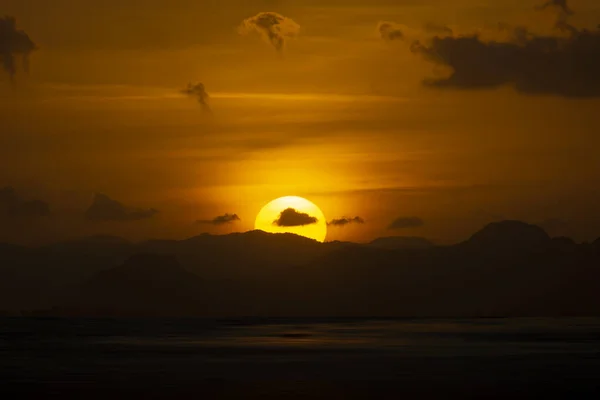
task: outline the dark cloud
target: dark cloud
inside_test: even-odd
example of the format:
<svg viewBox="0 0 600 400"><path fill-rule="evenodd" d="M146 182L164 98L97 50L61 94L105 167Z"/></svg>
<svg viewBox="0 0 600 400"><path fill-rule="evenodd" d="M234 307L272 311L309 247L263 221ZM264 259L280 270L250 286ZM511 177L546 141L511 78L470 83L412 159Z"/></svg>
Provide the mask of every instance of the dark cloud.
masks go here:
<svg viewBox="0 0 600 400"><path fill-rule="evenodd" d="M236 214L228 214L228 213L221 216L218 216L210 220L198 220L197 223L200 224L210 224L218 226L219 225L223 225L228 224L239 221L241 220L239 216Z"/></svg>
<svg viewBox="0 0 600 400"><path fill-rule="evenodd" d="M578 30L567 23L567 15L571 12L566 3L556 1L549 4L560 7L561 15L557 27L570 33L569 37L535 36L525 28L518 28L515 32L513 40L508 42L491 41L486 43L477 35L454 37L434 37L430 44L426 45L417 41L411 46L412 51L437 64L448 67L451 71L448 77L425 81L430 86L441 88L456 88L467 89L492 88L511 84L519 92L531 94L548 94L569 97L600 97L600 28L595 30Z"/></svg>
<svg viewBox="0 0 600 400"><path fill-rule="evenodd" d="M0 19L0 62L3 68L9 75L12 81L17 71L17 57L21 55L23 63L23 69L27 72L29 68L29 56L37 47L25 31L17 29L15 17L6 16Z"/></svg>
<svg viewBox="0 0 600 400"><path fill-rule="evenodd" d="M281 227L295 227L309 225L318 223L318 219L306 213L302 213L292 208L288 208L281 212L279 218L273 221L273 225Z"/></svg>
<svg viewBox="0 0 600 400"><path fill-rule="evenodd" d="M283 52L288 38L297 37L300 31L300 27L296 22L291 19L274 12L262 12L254 16L246 19L241 24L239 28L240 34L246 35L254 32L259 34L266 40L279 52Z"/></svg>
<svg viewBox="0 0 600 400"><path fill-rule="evenodd" d="M334 219L328 222L327 224L328 226L332 226L343 227L350 224L363 224L366 222L361 217L357 216L353 218L345 217L338 219Z"/></svg>
<svg viewBox="0 0 600 400"><path fill-rule="evenodd" d="M420 227L424 225L424 221L420 218L416 217L399 217L392 222L388 227L388 229L393 230L400 229L404 229Z"/></svg>
<svg viewBox="0 0 600 400"><path fill-rule="evenodd" d="M50 215L50 209L48 204L40 200L25 200L20 197L12 187L7 187L0 189L0 215L12 217L42 217Z"/></svg>
<svg viewBox="0 0 600 400"><path fill-rule="evenodd" d="M550 8L557 12L556 18L557 18L555 25L557 29L567 33L578 34L578 29L568 23L568 18L575 13L569 8L567 0L550 0L535 9L539 10L544 10Z"/></svg>
<svg viewBox="0 0 600 400"><path fill-rule="evenodd" d="M567 15L573 15L573 11L569 8L567 0L550 0L545 3L535 8L539 10L544 10L550 7L553 7L557 8L563 13Z"/></svg>
<svg viewBox="0 0 600 400"><path fill-rule="evenodd" d="M392 22L384 22L379 23L377 28L380 35L382 39L388 41L401 40L404 38L404 34L398 25Z"/></svg>
<svg viewBox="0 0 600 400"><path fill-rule="evenodd" d="M210 112L211 110L208 102L209 100L209 96L205 89L205 85L201 83L188 83L187 87L181 91L182 93L191 97L194 97L200 104L205 111Z"/></svg>
<svg viewBox="0 0 600 400"><path fill-rule="evenodd" d="M424 30L427 32L440 35L453 35L453 30L447 26L439 24L431 23L426 23L424 26Z"/></svg>
<svg viewBox="0 0 600 400"><path fill-rule="evenodd" d="M127 207L118 201L114 200L103 194L98 193L95 196L92 204L86 212L85 215L88 220L99 221L135 221L150 218L159 212L154 209L149 209L133 208Z"/></svg>
<svg viewBox="0 0 600 400"><path fill-rule="evenodd" d="M527 27L521 26L512 26L508 24L504 23L499 23L498 26L499 30L509 33L509 40L518 44L523 45L527 44L527 42L535 37L529 30Z"/></svg>

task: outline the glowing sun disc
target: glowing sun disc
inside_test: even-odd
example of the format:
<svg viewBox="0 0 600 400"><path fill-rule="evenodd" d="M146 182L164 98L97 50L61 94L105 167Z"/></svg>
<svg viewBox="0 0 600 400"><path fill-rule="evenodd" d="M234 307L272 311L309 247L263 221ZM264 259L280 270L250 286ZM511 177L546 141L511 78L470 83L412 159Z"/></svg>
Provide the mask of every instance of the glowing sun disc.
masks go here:
<svg viewBox="0 0 600 400"><path fill-rule="evenodd" d="M255 221L255 229L271 233L291 233L310 238L324 243L327 233L327 228L326 219L322 211L313 203L301 197L293 196L288 196L276 199L264 206L258 214ZM289 226L280 226L276 223L282 212L291 208L299 213L306 214L313 219L316 218L316 222L303 225Z"/></svg>

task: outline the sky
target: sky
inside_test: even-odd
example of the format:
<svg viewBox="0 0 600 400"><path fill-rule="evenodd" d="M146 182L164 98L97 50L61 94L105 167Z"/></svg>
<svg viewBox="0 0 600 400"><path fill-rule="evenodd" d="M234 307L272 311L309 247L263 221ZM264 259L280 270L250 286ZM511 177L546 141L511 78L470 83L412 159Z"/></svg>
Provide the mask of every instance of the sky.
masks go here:
<svg viewBox="0 0 600 400"><path fill-rule="evenodd" d="M463 241L485 224L502 219L516 219L543 225L551 234L589 242L600 236L600 158L597 150L600 144L600 51L600 3L595 0L420 0L194 0L53 0L3 0L0 13L16 17L16 31L1 30L0 50L17 60L14 73L5 63L0 75L0 242L41 243L97 234L119 235L134 240L157 238L179 239L205 232L220 234L254 229L254 219L264 205L281 196L303 196L319 206L328 220L360 218L328 227L327 240L369 241L382 236L421 236L443 245ZM22 68L23 34L8 34L23 31L36 46L29 51L29 73Z"/></svg>

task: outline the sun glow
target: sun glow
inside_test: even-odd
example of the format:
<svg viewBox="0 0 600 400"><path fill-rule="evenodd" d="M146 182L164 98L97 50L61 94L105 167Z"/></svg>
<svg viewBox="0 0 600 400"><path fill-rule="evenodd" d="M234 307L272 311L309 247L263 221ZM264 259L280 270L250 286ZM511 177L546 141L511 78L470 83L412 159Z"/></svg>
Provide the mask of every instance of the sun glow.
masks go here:
<svg viewBox="0 0 600 400"><path fill-rule="evenodd" d="M327 233L327 228L326 219L322 211L313 203L303 198L295 196L289 196L276 199L264 206L258 214L255 221L255 229L261 230L272 233L291 233L310 238L321 242L325 241ZM290 212L294 218L284 220L284 216L289 215ZM287 214L281 214L285 211Z"/></svg>

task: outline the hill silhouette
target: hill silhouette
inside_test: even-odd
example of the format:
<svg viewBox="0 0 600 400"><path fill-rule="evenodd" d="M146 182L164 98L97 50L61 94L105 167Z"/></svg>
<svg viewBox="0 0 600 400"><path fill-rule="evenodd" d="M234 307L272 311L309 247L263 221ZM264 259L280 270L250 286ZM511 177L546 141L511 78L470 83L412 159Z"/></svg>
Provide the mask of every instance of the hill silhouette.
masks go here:
<svg viewBox="0 0 600 400"><path fill-rule="evenodd" d="M478 248L482 250L496 250L509 251L533 249L548 245L551 239L544 229L537 226L518 221L503 221L491 223L473 235L466 243L473 248Z"/></svg>
<svg viewBox="0 0 600 400"><path fill-rule="evenodd" d="M198 301L206 286L200 277L182 268L174 256L170 256L151 254L139 254L131 257L123 265L99 273L81 286L63 306L62 313L69 315L104 315L141 317L146 316L180 316L193 315L201 310L201 305Z"/></svg>
<svg viewBox="0 0 600 400"><path fill-rule="evenodd" d="M435 246L432 242L427 239L419 237L392 236L390 237L384 237L373 240L369 244L374 247L382 248L387 249L424 249L431 248Z"/></svg>
<svg viewBox="0 0 600 400"><path fill-rule="evenodd" d="M551 238L539 227L516 221L505 221L488 225L464 242L451 246L434 246L422 238L383 238L366 245L338 242L322 243L290 234L271 234L260 231L217 236L207 234L180 241L156 240L135 244L114 237L95 237L33 249L7 245L0 245L0 308L9 312L37 309L62 315L225 316L529 316L600 315L600 295L596 288L600 273L600 246L598 241L593 244L577 244L568 238Z"/></svg>

